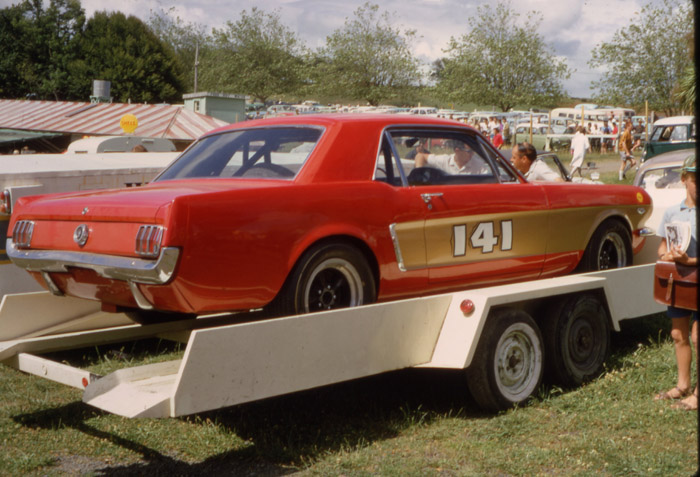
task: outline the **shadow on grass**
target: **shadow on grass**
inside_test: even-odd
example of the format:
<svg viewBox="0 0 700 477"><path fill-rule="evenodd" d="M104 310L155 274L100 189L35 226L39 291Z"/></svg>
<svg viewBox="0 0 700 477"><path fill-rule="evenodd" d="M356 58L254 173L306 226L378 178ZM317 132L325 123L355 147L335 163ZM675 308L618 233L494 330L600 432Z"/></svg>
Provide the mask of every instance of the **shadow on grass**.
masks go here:
<svg viewBox="0 0 700 477"><path fill-rule="evenodd" d="M86 435L109 442L140 455L143 460L134 464L93 469L97 475L117 476L154 474L173 475L252 475L273 476L289 474L328 454L362 447L398 436L406 428L431 422L441 417L448 416L464 419L488 419L494 415L480 412L469 393L463 372L453 370L407 369L267 399L220 410L179 418L185 422L209 421L247 441L252 445L211 456L202 462L190 463L179 460L142 444L90 426L86 421L104 414L80 402L53 409L16 416L14 420L24 426L42 429L55 429L64 426L75 429ZM613 334L611 355L607 368L621 366L624 356L638 349L638 344L658 343L668 338L668 325L664 314L642 319L622 322L622 333Z"/></svg>
<svg viewBox="0 0 700 477"><path fill-rule="evenodd" d="M181 418L187 422L210 421L253 445L215 455L199 463L190 463L179 460L133 440L123 438L119 434L96 429L85 422L105 414L80 402L38 412L14 416L14 421L29 428L53 430L63 427L72 428L88 436L110 442L141 456L141 463L90 469L97 475L121 476L132 475L253 475L272 476L289 474L327 454L367 446L373 442L393 438L407 427L430 422L440 416L467 418L491 417L478 411L470 396L463 373L459 371L406 369L232 407Z"/></svg>

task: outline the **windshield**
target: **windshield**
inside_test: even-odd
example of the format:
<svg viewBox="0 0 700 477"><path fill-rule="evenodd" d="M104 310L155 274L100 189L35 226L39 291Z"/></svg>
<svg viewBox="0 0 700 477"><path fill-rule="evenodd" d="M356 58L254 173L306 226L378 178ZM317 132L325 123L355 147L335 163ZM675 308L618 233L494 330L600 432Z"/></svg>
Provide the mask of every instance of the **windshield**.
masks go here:
<svg viewBox="0 0 700 477"><path fill-rule="evenodd" d="M219 178L232 177L282 179L290 180L294 178L309 156L322 133L322 129L311 127L271 127L267 128L241 129L228 131L202 138L185 151L175 162L160 174L156 181L189 178Z"/></svg>

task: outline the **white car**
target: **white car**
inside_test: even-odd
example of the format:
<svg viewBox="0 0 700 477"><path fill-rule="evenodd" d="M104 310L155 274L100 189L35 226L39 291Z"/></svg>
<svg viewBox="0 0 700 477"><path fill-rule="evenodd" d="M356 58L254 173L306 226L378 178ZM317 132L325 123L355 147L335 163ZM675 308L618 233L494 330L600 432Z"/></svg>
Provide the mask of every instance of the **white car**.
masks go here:
<svg viewBox="0 0 700 477"><path fill-rule="evenodd" d="M652 198L653 204L653 210L651 216L646 220L646 225L656 231L666 209L670 206L681 202L686 196L685 188L681 180L681 169L684 161L689 155L694 154L694 149L684 149L663 153L645 162L637 172L634 179L634 185L644 188Z"/></svg>

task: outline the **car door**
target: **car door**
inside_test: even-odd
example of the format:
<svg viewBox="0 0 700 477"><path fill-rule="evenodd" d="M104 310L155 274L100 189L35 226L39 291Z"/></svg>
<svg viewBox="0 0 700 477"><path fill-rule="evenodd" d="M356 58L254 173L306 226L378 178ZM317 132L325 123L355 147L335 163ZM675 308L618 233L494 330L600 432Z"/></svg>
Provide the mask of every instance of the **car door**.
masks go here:
<svg viewBox="0 0 700 477"><path fill-rule="evenodd" d="M425 220L423 226L425 249L425 264L409 264L428 268L428 281L435 286L448 286L452 283L480 285L518 279L533 279L539 277L545 258L549 215L546 198L542 187L535 184L522 183L485 140L474 132L437 130L426 131L393 131L392 135L394 144L400 144L420 135L427 140L431 156L437 158L427 167L414 168L406 174L408 195L414 200L418 198L423 202ZM472 157L462 171L439 169L439 161L457 154L456 149L463 146L472 150Z"/></svg>

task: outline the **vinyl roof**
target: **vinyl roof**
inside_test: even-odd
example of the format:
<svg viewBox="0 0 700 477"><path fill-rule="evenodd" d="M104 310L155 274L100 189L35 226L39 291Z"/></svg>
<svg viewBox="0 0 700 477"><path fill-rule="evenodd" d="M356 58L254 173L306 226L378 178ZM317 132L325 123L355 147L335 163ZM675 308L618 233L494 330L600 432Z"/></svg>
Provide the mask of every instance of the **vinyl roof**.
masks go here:
<svg viewBox="0 0 700 477"><path fill-rule="evenodd" d="M150 137L159 137L182 140L192 140L213 129L228 124L224 121L185 109L180 105L160 105L113 103L98 103L54 101L8 100L0 99L0 128L6 128L45 132L86 134L87 135L120 135L124 134L119 124L121 118L126 114L133 114L137 119L139 124L134 134Z"/></svg>

